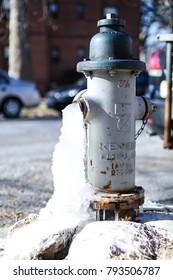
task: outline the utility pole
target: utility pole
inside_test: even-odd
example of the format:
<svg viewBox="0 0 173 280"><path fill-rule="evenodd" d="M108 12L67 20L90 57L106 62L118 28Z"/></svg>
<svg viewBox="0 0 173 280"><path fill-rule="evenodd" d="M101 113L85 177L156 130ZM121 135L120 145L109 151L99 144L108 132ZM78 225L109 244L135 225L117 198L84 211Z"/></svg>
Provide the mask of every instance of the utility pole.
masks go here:
<svg viewBox="0 0 173 280"><path fill-rule="evenodd" d="M165 105L164 122L164 140L163 147L166 148L173 148L173 143L171 140L171 129L173 129L173 106L172 101L173 103L172 92L172 86L173 88L172 81L172 68L173 64L172 60L173 42L173 33L169 34L164 34L158 35L157 39L160 41L162 41L166 42L166 71L167 89L167 93L165 101Z"/></svg>

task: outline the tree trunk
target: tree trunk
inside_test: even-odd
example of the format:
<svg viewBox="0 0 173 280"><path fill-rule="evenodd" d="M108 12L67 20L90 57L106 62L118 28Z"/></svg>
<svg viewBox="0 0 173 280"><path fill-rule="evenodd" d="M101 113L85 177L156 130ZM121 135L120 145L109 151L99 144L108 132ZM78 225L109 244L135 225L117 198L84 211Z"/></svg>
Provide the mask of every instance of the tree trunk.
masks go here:
<svg viewBox="0 0 173 280"><path fill-rule="evenodd" d="M28 16L28 0L10 0L10 10L9 33L9 75L13 76L15 78L30 79L31 77L30 72L30 57L29 53L28 34L28 27L29 23Z"/></svg>

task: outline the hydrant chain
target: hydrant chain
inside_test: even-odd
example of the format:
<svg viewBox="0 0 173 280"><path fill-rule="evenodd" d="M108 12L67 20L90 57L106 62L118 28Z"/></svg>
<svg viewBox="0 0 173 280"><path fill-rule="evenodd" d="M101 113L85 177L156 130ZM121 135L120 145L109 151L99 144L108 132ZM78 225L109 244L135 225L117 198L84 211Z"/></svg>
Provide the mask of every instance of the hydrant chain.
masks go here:
<svg viewBox="0 0 173 280"><path fill-rule="evenodd" d="M135 140L137 140L137 139L141 134L144 130L147 123L148 119L147 120L143 120L142 123L141 127L140 128L136 134L135 136Z"/></svg>

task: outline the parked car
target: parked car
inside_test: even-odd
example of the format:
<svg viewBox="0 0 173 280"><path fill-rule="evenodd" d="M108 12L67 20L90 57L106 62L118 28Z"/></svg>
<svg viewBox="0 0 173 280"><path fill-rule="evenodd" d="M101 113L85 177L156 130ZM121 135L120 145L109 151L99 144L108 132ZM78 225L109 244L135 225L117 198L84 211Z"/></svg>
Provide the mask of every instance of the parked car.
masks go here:
<svg viewBox="0 0 173 280"><path fill-rule="evenodd" d="M144 96L146 92L148 86L149 78L148 73L147 71L143 71L137 76L136 81L136 95L139 96Z"/></svg>
<svg viewBox="0 0 173 280"><path fill-rule="evenodd" d="M74 83L70 85L65 86L55 89L53 89L47 92L46 97L46 101L48 108L52 108L57 110L60 111L64 109L67 105L71 104L76 94L82 90L87 88L87 79L84 77L82 77Z"/></svg>
<svg viewBox="0 0 173 280"><path fill-rule="evenodd" d="M165 49L159 49L153 53L149 60L148 70L149 76L149 83L148 88L146 92L146 96L148 96L153 102L157 107L157 110L148 121L148 129L149 127L148 133L151 135L156 134L160 134L158 135L163 136L164 132L164 126L165 104L165 99L167 91L166 72L166 53Z"/></svg>
<svg viewBox="0 0 173 280"><path fill-rule="evenodd" d="M19 117L22 107L28 107L26 108L33 107L38 106L38 105L40 101L40 94L36 87L35 83L34 82L30 82L24 81L10 77L7 73L1 70L0 71L0 112L2 112L6 118L15 118Z"/></svg>
<svg viewBox="0 0 173 280"><path fill-rule="evenodd" d="M46 97L46 101L48 108L52 108L57 110L60 111L62 110L73 101L74 97L76 96L78 92L87 88L87 80L84 76L78 80L74 83L70 85L65 86L55 89L53 89L47 92ZM148 73L146 72L141 72L141 74L137 77L136 82L136 87L137 95L144 95L147 87L148 85Z"/></svg>

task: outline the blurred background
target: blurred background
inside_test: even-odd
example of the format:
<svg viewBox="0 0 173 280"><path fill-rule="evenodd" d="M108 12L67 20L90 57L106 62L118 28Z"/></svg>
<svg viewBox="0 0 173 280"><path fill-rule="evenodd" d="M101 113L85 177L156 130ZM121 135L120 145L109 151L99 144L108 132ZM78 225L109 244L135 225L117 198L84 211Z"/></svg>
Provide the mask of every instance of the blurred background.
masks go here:
<svg viewBox="0 0 173 280"><path fill-rule="evenodd" d="M86 80L81 73L76 73L76 64L80 61L89 57L89 43L92 36L98 32L97 21L105 17L107 13L114 13L119 17L126 20L126 26L124 31L131 35L133 42L133 57L146 62L147 71L141 73L136 79L137 95L146 95L153 99L159 108L158 112L155 114L156 118L149 120L150 127L149 134L153 135L156 133L163 134L164 124L164 116L165 100L166 94L160 94L160 86L161 82L166 80L166 43L156 40L157 34L164 34L173 33L173 0L120 0L38 0L0 0L0 106L0 110L6 118L15 118L21 116L22 109L37 107L37 110L33 112L39 115L43 115L45 110L49 110L47 113L55 115L72 102L75 95L81 90L86 88ZM166 87L162 86L166 93Z"/></svg>
<svg viewBox="0 0 173 280"><path fill-rule="evenodd" d="M97 23L99 19L105 18L106 13L113 13L126 20L126 26L125 31L133 38L133 54L134 58L140 58L147 63L152 53L159 48L165 46L156 40L157 33L171 33L173 28L173 5L171 0L120 0L82 0L78 1L74 0L9 0L0 0L1 13L0 20L1 21L0 34L0 68L6 71L15 78L19 78L35 81L43 97L47 90L58 85L67 84L75 82L82 75L76 72L76 63L89 56L89 43L92 36L98 32Z"/></svg>

